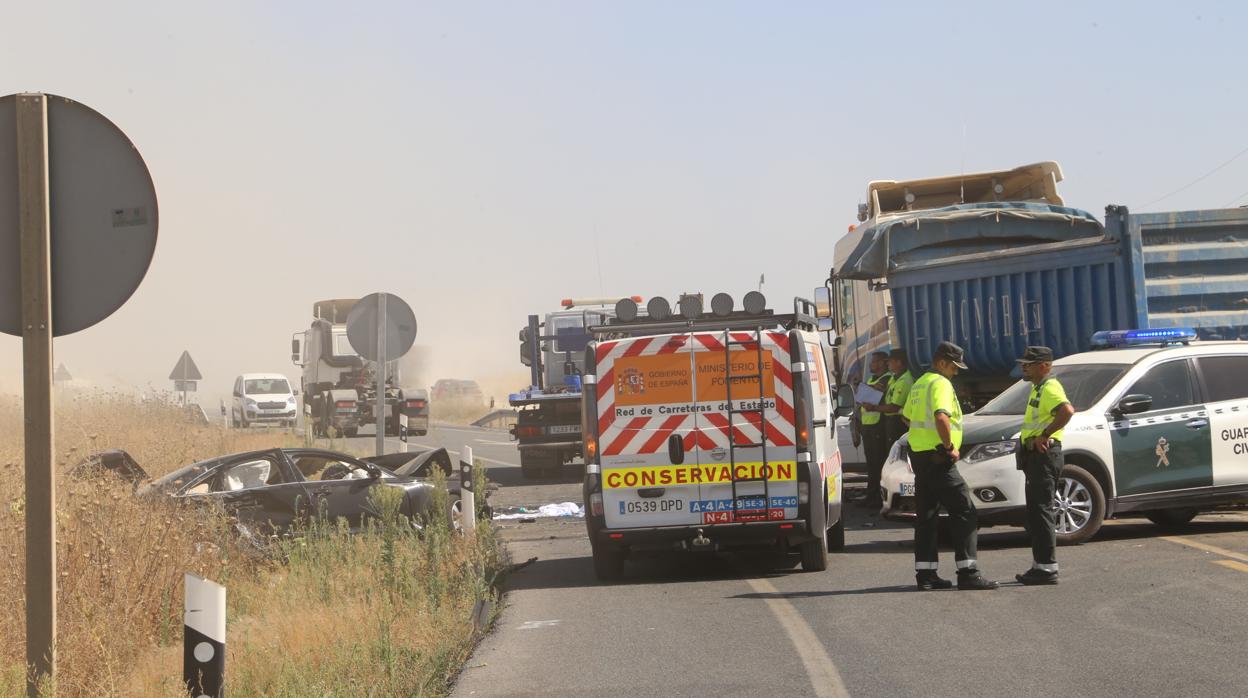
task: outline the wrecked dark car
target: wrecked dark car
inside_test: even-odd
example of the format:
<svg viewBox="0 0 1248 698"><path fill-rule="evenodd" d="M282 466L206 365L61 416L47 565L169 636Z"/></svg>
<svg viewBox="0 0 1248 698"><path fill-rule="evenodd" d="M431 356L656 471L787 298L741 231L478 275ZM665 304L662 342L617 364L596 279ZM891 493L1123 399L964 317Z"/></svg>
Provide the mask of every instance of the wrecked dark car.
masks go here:
<svg viewBox="0 0 1248 698"><path fill-rule="evenodd" d="M219 503L247 533L266 536L281 533L317 514L332 520L343 519L351 530L359 530L366 520L380 516L368 493L376 486L393 487L404 493L400 511L418 529L437 514L448 518L450 525L458 526L460 486L457 478L446 478L448 511L434 512L433 484L426 478L434 467L447 471L451 463L443 448L417 453L391 454L377 459L361 459L331 450L311 448L278 448L217 457L189 465L140 487L138 496L167 496L190 502ZM401 475L371 461L375 460L394 465Z"/></svg>

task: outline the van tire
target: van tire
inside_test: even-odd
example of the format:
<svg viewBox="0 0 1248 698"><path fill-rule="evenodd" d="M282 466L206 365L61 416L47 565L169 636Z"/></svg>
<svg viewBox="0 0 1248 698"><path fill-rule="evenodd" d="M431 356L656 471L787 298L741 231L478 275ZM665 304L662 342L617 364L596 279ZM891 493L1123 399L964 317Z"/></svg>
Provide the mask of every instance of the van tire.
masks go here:
<svg viewBox="0 0 1248 698"><path fill-rule="evenodd" d="M830 552L836 552L844 550L845 544L845 529L844 520L840 519L828 530L827 537L827 550Z"/></svg>
<svg viewBox="0 0 1248 698"><path fill-rule="evenodd" d="M605 549L598 546L592 546L592 556L595 575L598 580L606 582L615 581L621 578L623 574L624 560L625 556L622 551Z"/></svg>
<svg viewBox="0 0 1248 698"><path fill-rule="evenodd" d="M827 529L824 529L820 536L812 540L804 542L800 545L801 564L803 569L808 572L825 571L829 562L827 557L830 540Z"/></svg>
<svg viewBox="0 0 1248 698"><path fill-rule="evenodd" d="M1155 511L1147 512L1146 516L1151 522L1164 529L1179 529L1185 526L1199 513L1197 509L1187 508L1171 508Z"/></svg>

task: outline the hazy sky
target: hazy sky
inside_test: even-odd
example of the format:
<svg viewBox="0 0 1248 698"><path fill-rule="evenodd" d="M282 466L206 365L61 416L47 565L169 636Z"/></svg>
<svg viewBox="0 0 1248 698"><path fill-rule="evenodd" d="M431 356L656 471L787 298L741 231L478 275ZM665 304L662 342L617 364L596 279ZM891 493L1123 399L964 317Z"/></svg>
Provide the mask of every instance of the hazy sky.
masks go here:
<svg viewBox="0 0 1248 698"><path fill-rule="evenodd" d="M202 388L213 401L238 372L276 370L298 377L288 357L290 333L307 327L314 300L388 290L408 300L420 321L419 342L431 345L436 377L523 377L515 334L529 312L544 312L568 296L730 291L738 298L766 274L765 292L779 309L826 278L834 244L853 220L869 179L935 176L1056 159L1064 168L1066 203L1101 214L1109 202L1149 211L1248 204L1248 155L1179 193L1145 205L1200 178L1248 148L1248 11L1242 3L955 3L501 2L495 3L113 2L8 2L1 13L6 35L0 43L0 94L39 90L76 99L112 118L139 147L156 181L162 222L156 257L144 283L126 306L96 327L56 341L56 356L79 380L170 386L166 378L182 349L189 349L206 376ZM0 390L20 390L20 339L0 335Z"/></svg>

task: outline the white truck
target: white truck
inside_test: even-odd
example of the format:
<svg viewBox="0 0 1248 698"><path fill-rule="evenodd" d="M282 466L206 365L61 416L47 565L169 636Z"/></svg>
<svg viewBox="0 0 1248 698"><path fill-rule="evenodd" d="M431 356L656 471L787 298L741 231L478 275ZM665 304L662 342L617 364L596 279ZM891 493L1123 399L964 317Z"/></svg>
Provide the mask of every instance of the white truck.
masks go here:
<svg viewBox="0 0 1248 698"><path fill-rule="evenodd" d="M346 317L358 299L334 299L315 302L313 309L313 320L310 328L292 335L292 362L302 369L300 398L304 415L314 436L328 436L332 433L355 438L361 426L374 424L376 363L364 359L351 347L346 330ZM399 436L406 430L407 435L424 435L428 431L429 401L427 388L403 385L396 360L386 363L385 414L384 428L387 436Z"/></svg>

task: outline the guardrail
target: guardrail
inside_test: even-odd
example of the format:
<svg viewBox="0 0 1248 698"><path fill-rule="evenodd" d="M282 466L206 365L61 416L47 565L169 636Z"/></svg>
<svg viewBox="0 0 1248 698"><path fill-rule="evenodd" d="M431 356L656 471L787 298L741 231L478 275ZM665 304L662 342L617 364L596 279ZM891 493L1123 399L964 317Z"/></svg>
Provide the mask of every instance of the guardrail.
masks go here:
<svg viewBox="0 0 1248 698"><path fill-rule="evenodd" d="M471 423L471 426L493 429L505 430L516 423L517 417L517 411L510 409L496 409Z"/></svg>

